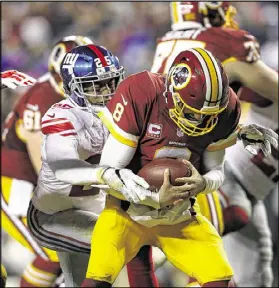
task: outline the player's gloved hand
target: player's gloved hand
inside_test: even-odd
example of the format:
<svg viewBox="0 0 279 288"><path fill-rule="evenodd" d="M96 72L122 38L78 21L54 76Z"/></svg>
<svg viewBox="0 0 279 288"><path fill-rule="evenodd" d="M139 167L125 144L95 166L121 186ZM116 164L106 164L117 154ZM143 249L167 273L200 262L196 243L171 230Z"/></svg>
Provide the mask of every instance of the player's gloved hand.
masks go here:
<svg viewBox="0 0 279 288"><path fill-rule="evenodd" d="M262 262L261 265L261 272L262 287L272 287L273 281L274 278L272 269L271 264L271 262Z"/></svg>
<svg viewBox="0 0 279 288"><path fill-rule="evenodd" d="M186 190L184 185L182 186L175 186L171 185L170 180L170 172L167 168L164 172L164 180L163 184L159 190L158 194L159 198L160 209L166 206L176 204L184 200L185 199L189 199L190 195L188 191Z"/></svg>
<svg viewBox="0 0 279 288"><path fill-rule="evenodd" d="M120 169L108 168L104 170L101 176L101 180L111 188L122 193L126 199L130 202L138 204L142 204L142 201L146 198L147 194L150 194L149 188L149 184L141 177L134 174L131 170L127 169Z"/></svg>
<svg viewBox="0 0 279 288"><path fill-rule="evenodd" d="M265 157L269 156L271 153L271 144L276 150L278 146L278 135L272 129L264 127L260 125L256 124L247 124L249 125L245 125L241 126L240 130L238 133L238 138L243 141L242 142L246 150L250 152L250 153L254 155L257 154L259 149L262 150L263 153Z"/></svg>
<svg viewBox="0 0 279 288"><path fill-rule="evenodd" d="M9 71L2 72L1 75L1 89L6 88L15 89L18 87L31 86L35 84L37 80L23 73L16 70L7 70Z"/></svg>
<svg viewBox="0 0 279 288"><path fill-rule="evenodd" d="M183 162L188 165L192 172L192 175L189 177L184 177L175 179L175 182L180 184L184 184L181 187L185 189L183 190L188 192L188 197L194 197L199 193L205 190L206 186L206 182L204 178L197 170L192 164L192 163L184 159Z"/></svg>

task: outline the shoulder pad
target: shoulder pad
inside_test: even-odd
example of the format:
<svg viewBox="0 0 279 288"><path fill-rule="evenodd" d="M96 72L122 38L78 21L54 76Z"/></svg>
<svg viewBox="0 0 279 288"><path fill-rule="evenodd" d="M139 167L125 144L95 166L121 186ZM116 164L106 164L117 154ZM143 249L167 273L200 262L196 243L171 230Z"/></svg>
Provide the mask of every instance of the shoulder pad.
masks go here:
<svg viewBox="0 0 279 288"><path fill-rule="evenodd" d="M68 100L62 100L51 107L45 114L42 119L42 131L44 135L57 133L62 136L76 136L78 131L84 127L75 112L76 108L74 108Z"/></svg>

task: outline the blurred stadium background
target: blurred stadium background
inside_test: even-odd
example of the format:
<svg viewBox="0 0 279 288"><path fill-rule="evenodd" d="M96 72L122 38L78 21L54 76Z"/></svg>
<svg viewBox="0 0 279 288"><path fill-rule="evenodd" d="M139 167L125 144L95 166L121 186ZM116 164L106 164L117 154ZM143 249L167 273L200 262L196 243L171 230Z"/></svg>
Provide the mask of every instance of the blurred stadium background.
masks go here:
<svg viewBox="0 0 279 288"><path fill-rule="evenodd" d="M98 44L103 45L117 55L126 69L126 75L150 68L155 50L156 38L170 30L170 19L169 4L165 2L101 2L95 3L85 2L81 3L67 2L1 2L1 36L2 40L1 71L9 69L16 69L27 73L34 77L38 77L47 71L47 61L50 48L62 37L73 34L89 36ZM262 59L274 69L278 69L278 2L233 2L238 11L236 18L241 28L249 31L256 36L261 44ZM1 242L2 252L2 263L6 266L9 277L7 287L17 287L20 274L27 262L32 259L32 255L2 232ZM265 201L273 234L274 252L274 272L275 278L274 287L278 287L278 193L268 197ZM184 285L186 280L184 276L172 266L167 263L156 272L162 286L179 287ZM1 97L1 124L16 100L24 91L23 88L16 91L3 91ZM124 274L122 284L128 284Z"/></svg>

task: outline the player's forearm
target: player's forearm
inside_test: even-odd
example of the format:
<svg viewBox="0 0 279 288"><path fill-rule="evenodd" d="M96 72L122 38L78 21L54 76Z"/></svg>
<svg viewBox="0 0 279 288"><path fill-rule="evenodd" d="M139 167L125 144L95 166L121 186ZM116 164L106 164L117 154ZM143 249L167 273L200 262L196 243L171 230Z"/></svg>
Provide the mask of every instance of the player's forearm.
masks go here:
<svg viewBox="0 0 279 288"><path fill-rule="evenodd" d="M239 81L245 86L249 88L260 95L272 101L278 102L278 73L269 67L263 62L263 61L259 60L255 63L251 64L239 61L235 62L231 62L224 65L225 69L229 76L230 84L234 81Z"/></svg>
<svg viewBox="0 0 279 288"><path fill-rule="evenodd" d="M136 148L128 146L120 142L116 139L110 134L105 144L100 161L100 165L108 166L119 169L124 168L128 165L136 152ZM158 209L160 208L159 201L159 195L153 191L144 190L145 195L141 195L139 204L146 205ZM109 194L117 198L122 200L126 200L126 199L121 192L110 189L104 190Z"/></svg>
<svg viewBox="0 0 279 288"><path fill-rule="evenodd" d="M218 189L222 184L225 178L224 171L224 164L225 150L217 150L219 151L209 152L204 152L203 159L203 160L205 171L209 171L203 175L204 179L205 179L206 183L205 189L200 193L202 193L206 194L211 193Z"/></svg>
<svg viewBox="0 0 279 288"><path fill-rule="evenodd" d="M221 166L217 166L215 169L208 172L204 175L203 176L206 182L206 186L204 190L200 193L207 194L211 193L217 190L222 184L225 178L224 172L223 165L219 165Z"/></svg>
<svg viewBox="0 0 279 288"><path fill-rule="evenodd" d="M47 136L43 144L42 152L44 160L47 163L57 179L63 182L74 185L89 185L93 183L100 184L100 179L99 175L103 170L104 168L97 165L92 165L89 163L80 159L77 149L77 139L74 137L65 137L53 134Z"/></svg>
<svg viewBox="0 0 279 288"><path fill-rule="evenodd" d="M98 165L92 165L82 160L78 159L64 159L48 163L54 173L57 179L63 182L68 183L74 185L81 185L100 184L100 176L104 169L105 168Z"/></svg>

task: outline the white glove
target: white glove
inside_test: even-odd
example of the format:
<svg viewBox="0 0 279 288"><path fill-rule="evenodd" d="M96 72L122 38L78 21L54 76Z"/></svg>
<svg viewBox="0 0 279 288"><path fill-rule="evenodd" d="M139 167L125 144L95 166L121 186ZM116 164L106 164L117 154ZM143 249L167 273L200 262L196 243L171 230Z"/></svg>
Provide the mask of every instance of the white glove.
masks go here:
<svg viewBox="0 0 279 288"><path fill-rule="evenodd" d="M260 125L256 124L249 124L247 125L243 125L238 133L238 138L243 141L242 142L246 150L250 152L251 154L255 155L257 154L259 149L262 150L263 153L265 157L269 156L271 153L271 144L276 150L278 146L278 135L272 129L264 127Z"/></svg>
<svg viewBox="0 0 279 288"><path fill-rule="evenodd" d="M120 169L108 168L101 174L101 179L109 186L114 190L121 192L128 201L132 203L141 204L146 200L146 198L151 196L151 194L157 194L153 193L149 190L149 185L143 178L136 175L129 169ZM159 200L157 199L157 200L159 204Z"/></svg>
<svg viewBox="0 0 279 288"><path fill-rule="evenodd" d="M20 86L22 87L27 86L32 86L36 83L36 79L33 78L23 73L16 70L7 70L9 71L2 72L1 75L1 89L6 88L15 89Z"/></svg>
<svg viewBox="0 0 279 288"><path fill-rule="evenodd" d="M261 272L261 276L262 284L261 282L262 287L272 287L273 281L274 278L272 269L271 264L271 262L262 262L261 265L261 269L260 274Z"/></svg>

